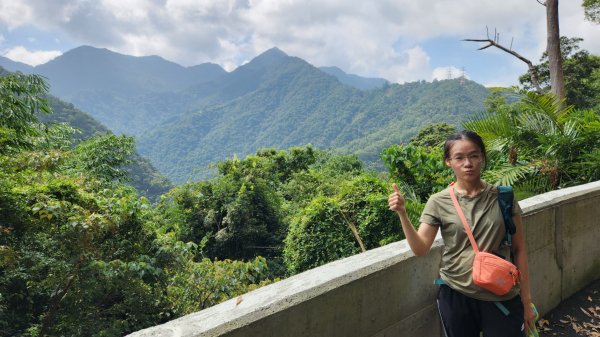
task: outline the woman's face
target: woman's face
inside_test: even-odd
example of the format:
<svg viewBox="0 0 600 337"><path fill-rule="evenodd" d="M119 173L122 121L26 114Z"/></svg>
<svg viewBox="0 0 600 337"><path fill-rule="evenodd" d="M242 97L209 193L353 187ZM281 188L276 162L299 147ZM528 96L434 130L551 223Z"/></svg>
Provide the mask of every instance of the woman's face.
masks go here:
<svg viewBox="0 0 600 337"><path fill-rule="evenodd" d="M474 143L468 140L457 140L451 145L449 158L444 161L453 170L457 180L470 181L477 181L480 179L481 169L483 162L483 155L480 148Z"/></svg>

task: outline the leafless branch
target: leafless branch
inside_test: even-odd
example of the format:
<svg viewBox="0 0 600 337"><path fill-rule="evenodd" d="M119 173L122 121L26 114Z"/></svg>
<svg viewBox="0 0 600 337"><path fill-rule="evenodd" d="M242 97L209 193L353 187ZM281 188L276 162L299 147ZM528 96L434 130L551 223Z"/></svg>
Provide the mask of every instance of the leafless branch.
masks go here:
<svg viewBox="0 0 600 337"><path fill-rule="evenodd" d="M538 3L544 6L546 6L546 2L544 1L536 0Z"/></svg>
<svg viewBox="0 0 600 337"><path fill-rule="evenodd" d="M507 48L498 43L499 38L499 34L495 29L494 35L494 39L489 39L489 32L486 26L486 30L488 38L486 39L463 39L463 41L476 42L483 42L488 44L478 49L479 50L486 49L493 46L510 54L516 57L527 64L531 78L532 83L538 93L542 93L543 92L539 83L534 65L531 61L518 53L512 50L512 40L511 43L511 47Z"/></svg>

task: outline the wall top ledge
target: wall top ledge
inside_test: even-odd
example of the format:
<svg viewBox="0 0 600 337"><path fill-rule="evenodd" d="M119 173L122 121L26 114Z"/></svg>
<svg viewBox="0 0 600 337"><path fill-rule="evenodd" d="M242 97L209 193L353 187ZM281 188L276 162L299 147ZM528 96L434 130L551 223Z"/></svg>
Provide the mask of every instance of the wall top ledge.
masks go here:
<svg viewBox="0 0 600 337"><path fill-rule="evenodd" d="M551 206L559 204L567 200L572 200L582 195L587 195L587 197L600 195L600 181L595 181L587 184L570 187L552 191L529 198L519 201L519 202L524 214L533 213L541 209L547 208Z"/></svg>
<svg viewBox="0 0 600 337"><path fill-rule="evenodd" d="M402 240L358 254L309 270L226 301L201 311L187 315L160 325L135 332L127 336L132 337L168 336L173 337L219 336L225 333L250 324L266 316L282 311L361 278L387 268L410 258L414 256L406 241ZM439 234L432 249L444 245Z"/></svg>

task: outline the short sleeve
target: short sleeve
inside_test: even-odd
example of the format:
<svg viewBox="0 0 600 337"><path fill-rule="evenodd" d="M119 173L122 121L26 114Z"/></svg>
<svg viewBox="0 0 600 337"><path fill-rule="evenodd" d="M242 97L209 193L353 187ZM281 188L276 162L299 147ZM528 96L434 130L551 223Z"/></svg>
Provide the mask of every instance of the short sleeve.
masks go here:
<svg viewBox="0 0 600 337"><path fill-rule="evenodd" d="M429 198L421 215L420 219L420 223L425 223L437 227L441 227L441 220L439 214L439 206L436 198L432 197Z"/></svg>

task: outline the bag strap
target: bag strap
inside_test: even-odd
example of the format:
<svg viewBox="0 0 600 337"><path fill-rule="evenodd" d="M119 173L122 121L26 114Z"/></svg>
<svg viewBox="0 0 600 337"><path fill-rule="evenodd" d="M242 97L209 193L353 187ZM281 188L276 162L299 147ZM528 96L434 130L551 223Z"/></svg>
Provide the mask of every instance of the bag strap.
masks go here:
<svg viewBox="0 0 600 337"><path fill-rule="evenodd" d="M459 204L454 192L454 183L453 181L450 185L449 190L452 200L457 211L458 215L462 222L466 232L472 245L475 252L475 253L479 253L479 249L476 243L465 216Z"/></svg>
<svg viewBox="0 0 600 337"><path fill-rule="evenodd" d="M498 198L501 211L504 220L506 233L504 243L507 247L512 245L512 236L516 231L516 227L512 219L512 205L514 197L513 190L511 186L498 186Z"/></svg>

